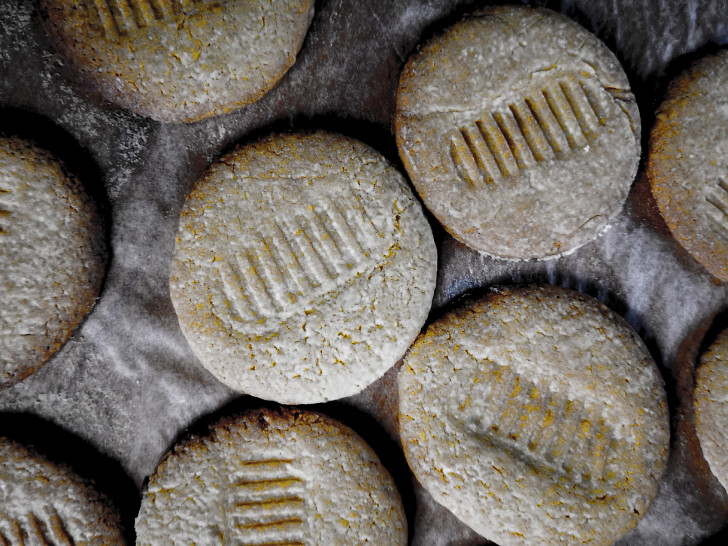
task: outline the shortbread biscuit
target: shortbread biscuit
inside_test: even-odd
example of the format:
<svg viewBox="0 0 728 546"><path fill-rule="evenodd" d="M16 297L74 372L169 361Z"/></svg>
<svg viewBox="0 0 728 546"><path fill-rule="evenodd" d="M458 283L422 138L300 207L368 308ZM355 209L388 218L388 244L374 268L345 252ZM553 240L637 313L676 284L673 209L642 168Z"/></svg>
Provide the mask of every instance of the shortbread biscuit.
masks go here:
<svg viewBox="0 0 728 546"><path fill-rule="evenodd" d="M725 90L728 85L728 51L724 50L717 54L703 58L671 82L667 95L657 112L656 122L651 133L647 172L654 196L665 222L676 240L700 263L712 274L724 282L728 281L728 100Z"/></svg>
<svg viewBox="0 0 728 546"><path fill-rule="evenodd" d="M279 81L295 61L313 16L314 4L313 0L60 0L41 0L44 22L60 53L72 67L80 80L107 100L135 112L161 121L188 122L234 110L258 100Z"/></svg>
<svg viewBox="0 0 728 546"><path fill-rule="evenodd" d="M183 334L204 366L224 383L247 394L284 403L311 403L352 395L364 389L397 362L416 337L430 310L436 278L436 249L429 224L402 176L381 155L360 142L339 135L320 133L272 136L233 151L212 165L195 186L182 211L169 285Z"/></svg>
<svg viewBox="0 0 728 546"><path fill-rule="evenodd" d="M0 138L0 289L3 295L0 318L0 387L10 386L32 373L62 346L93 305L101 287L106 261L102 222L96 206L75 178L66 173L62 165L48 153L18 138Z"/></svg>
<svg viewBox="0 0 728 546"><path fill-rule="evenodd" d="M724 330L701 357L699 366L696 371L696 384L694 394L696 428L703 454L712 472L719 480L724 488L728 489L728 438L725 433L728 426L728 330Z"/></svg>
<svg viewBox="0 0 728 546"><path fill-rule="evenodd" d="M191 437L177 446L166 456L145 488L140 512L136 521L137 545L184 544L285 544L290 545L359 544L406 545L407 525L398 490L374 452L355 432L330 418L311 412L282 409L252 411L239 417L226 419L215 425L205 437Z"/></svg>
<svg viewBox="0 0 728 546"><path fill-rule="evenodd" d="M12 440L0 436L0 545L58 545L62 544L89 545L124 544L118 511L107 498L100 494L91 483L83 479L66 466L50 462L44 457Z"/></svg>
<svg viewBox="0 0 728 546"><path fill-rule="evenodd" d="M609 544L635 525L653 500L667 463L669 444L669 417L662 378L647 349L627 323L599 303L578 293L554 287L525 287L495 292L451 312L430 326L409 351L399 375L400 429L406 457L417 479L435 499L479 533L499 544Z"/></svg>
<svg viewBox="0 0 728 546"><path fill-rule="evenodd" d="M615 56L596 37L567 18L541 8L509 6L487 8L443 31L408 60L398 84L394 125L400 156L425 205L454 237L474 249L491 256L515 260L552 257L567 253L595 238L621 210L637 170L640 154L640 117L627 79Z"/></svg>

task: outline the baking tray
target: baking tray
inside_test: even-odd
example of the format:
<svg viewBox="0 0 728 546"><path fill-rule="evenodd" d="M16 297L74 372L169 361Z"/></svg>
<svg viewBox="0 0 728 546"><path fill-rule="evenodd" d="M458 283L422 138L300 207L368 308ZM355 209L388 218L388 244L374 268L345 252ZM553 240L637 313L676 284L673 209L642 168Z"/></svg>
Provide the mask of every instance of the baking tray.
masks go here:
<svg viewBox="0 0 728 546"><path fill-rule="evenodd" d="M191 185L210 161L233 146L276 130L327 128L363 140L384 154L402 170L390 128L397 79L407 57L421 41L484 3L431 0L325 0L317 2L314 20L297 62L278 85L260 101L240 111L189 125L157 123L101 102L73 82L45 36L32 0L0 0L0 130L21 132L50 147L76 171L105 208L110 259L103 290L92 312L64 347L38 373L0 394L0 432L32 441L96 479L119 503L131 536L143 483L175 440L221 416L263 403L227 389L202 368L181 334L168 293L168 277L179 213ZM696 544L723 541L722 529L728 521L728 496L706 466L695 433L691 396L696 355L726 322L728 288L711 276L676 244L662 222L641 170L621 214L599 238L566 257L538 262L508 262L482 256L451 239L430 215L439 255L437 287L429 323L457 303L460 297L496 285L539 282L569 287L596 297L624 316L645 340L665 378L671 414L671 452L669 466L654 503L623 544ZM690 61L721 45L728 36L728 5L722 1L638 0L565 0L561 2L531 2L564 13L600 36L623 62L641 109L644 151L655 110L670 79ZM487 544L431 499L412 477L398 444L396 367L359 395L312 407L346 422L372 444L398 483L409 519L411 545Z"/></svg>

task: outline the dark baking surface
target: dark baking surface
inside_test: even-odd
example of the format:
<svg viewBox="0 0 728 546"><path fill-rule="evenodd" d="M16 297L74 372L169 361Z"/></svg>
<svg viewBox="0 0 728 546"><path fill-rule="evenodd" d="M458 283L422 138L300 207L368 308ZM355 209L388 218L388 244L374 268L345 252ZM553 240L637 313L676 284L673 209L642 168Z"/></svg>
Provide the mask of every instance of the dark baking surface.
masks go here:
<svg viewBox="0 0 728 546"><path fill-rule="evenodd" d="M398 74L417 43L483 2L325 0L317 2L317 12L298 61L277 87L259 102L238 112L190 125L161 124L103 104L73 82L45 36L32 0L0 0L0 130L34 136L52 135L54 151L69 163L106 205L111 258L104 289L93 311L67 344L38 373L0 395L0 432L42 442L73 460L93 475L110 474L103 487L114 490L130 526L140 499L134 494L176 438L213 416L260 404L221 385L199 365L182 337L168 294L168 273L179 212L187 192L202 169L225 149L274 129L329 128L366 141L399 165L390 125ZM597 297L623 315L646 341L665 378L672 418L671 459L656 500L638 526L621 542L627 544L717 544L728 521L728 497L703 460L695 433L691 396L696 355L727 319L728 289L707 273L674 242L660 218L644 177L639 175L621 216L595 241L566 257L550 261L513 263L486 258L456 243L431 219L439 248L438 284L431 319L438 316L464 293L498 284L538 282L567 286ZM666 84L687 63L728 39L728 3L718 0L566 0L540 3L570 16L602 38L623 62L640 105L644 147ZM314 407L351 425L376 448L398 482L409 514L412 545L487 543L434 502L412 479L397 443L395 369L385 376L358 396ZM66 439L69 434L88 449L79 449ZM108 473L90 469L98 463L112 468Z"/></svg>

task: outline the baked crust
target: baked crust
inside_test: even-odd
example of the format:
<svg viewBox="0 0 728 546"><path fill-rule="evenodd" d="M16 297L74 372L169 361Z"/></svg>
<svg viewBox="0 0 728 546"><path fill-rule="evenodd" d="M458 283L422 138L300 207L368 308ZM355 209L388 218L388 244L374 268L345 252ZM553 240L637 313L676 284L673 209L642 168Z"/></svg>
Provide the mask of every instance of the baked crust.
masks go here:
<svg viewBox="0 0 728 546"><path fill-rule="evenodd" d="M594 300L573 291L552 287L530 287L499 290L449 313L431 325L411 348L399 373L400 431L406 458L417 479L436 500L480 534L499 544L611 544L637 523L657 493L659 481L666 468L669 449L669 417L663 381L646 347L625 321Z"/></svg>
<svg viewBox="0 0 728 546"><path fill-rule="evenodd" d="M203 365L227 386L255 396L284 403L314 403L355 394L380 377L400 359L419 332L429 312L435 287L437 256L431 229L404 179L383 156L362 143L337 134L319 133L274 135L235 150L214 163L195 185L182 211L170 277L170 291L183 333Z"/></svg>
<svg viewBox="0 0 728 546"><path fill-rule="evenodd" d="M724 51L701 59L671 82L667 94L656 115L656 121L651 133L647 172L654 197L667 226L678 243L711 274L724 282L728 281L728 159L728 100L724 91L728 85L728 51Z"/></svg>
<svg viewBox="0 0 728 546"><path fill-rule="evenodd" d="M3 304L0 308L0 387L8 387L30 375L56 352L67 340L93 306L100 291L106 264L106 256L103 225L96 205L86 193L77 179L66 173L61 163L46 152L19 138L0 138L0 286L3 292Z"/></svg>
<svg viewBox="0 0 728 546"><path fill-rule="evenodd" d="M717 477L723 487L728 489L728 461L725 456L728 449L728 439L725 432L728 419L728 330L724 330L716 339L700 358L700 364L696 371L696 384L693 396L695 407L695 420L697 432L703 454L710 467L711 472Z"/></svg>
<svg viewBox="0 0 728 546"><path fill-rule="evenodd" d="M407 525L399 494L390 476L373 451L354 431L330 418L313 412L282 408L278 411L263 409L224 419L212 427L205 437L190 437L176 446L163 460L145 488L140 512L136 521L137 545L204 543L285 544L407 544Z"/></svg>
<svg viewBox="0 0 728 546"><path fill-rule="evenodd" d="M132 0L121 2L105 0L40 0L44 24L56 47L82 84L98 93L102 98L134 112L160 121L175 122L190 122L231 111L257 101L277 83L294 63L313 17L314 0Z"/></svg>
<svg viewBox="0 0 728 546"><path fill-rule="evenodd" d="M407 62L398 85L394 126L400 156L424 204L456 239L483 253L508 260L541 259L568 253L596 237L620 212L637 170L640 154L640 116L626 76L612 52L592 34L565 17L541 8L503 6L486 8L452 26L422 46Z"/></svg>
<svg viewBox="0 0 728 546"><path fill-rule="evenodd" d="M107 498L100 494L91 483L81 478L68 467L51 462L34 451L8 438L0 437L0 543L5 544L27 544L50 545L60 544L97 545L124 544L118 511Z"/></svg>

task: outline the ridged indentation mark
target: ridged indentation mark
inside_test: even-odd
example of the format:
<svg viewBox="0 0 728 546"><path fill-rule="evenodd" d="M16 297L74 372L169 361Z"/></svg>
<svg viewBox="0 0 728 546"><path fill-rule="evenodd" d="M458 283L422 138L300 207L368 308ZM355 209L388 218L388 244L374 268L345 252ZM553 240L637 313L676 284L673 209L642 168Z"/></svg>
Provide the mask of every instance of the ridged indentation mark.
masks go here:
<svg viewBox="0 0 728 546"><path fill-rule="evenodd" d="M482 119L476 120L474 124L478 130L494 159L503 177L514 176L519 170L518 165L513 155L508 139L496 122L493 114L485 114Z"/></svg>
<svg viewBox="0 0 728 546"><path fill-rule="evenodd" d="M503 135L510 150L517 163L517 168L522 170L536 165L536 161L518 124L516 121L510 108L505 112L497 112L492 115L500 131Z"/></svg>
<svg viewBox="0 0 728 546"><path fill-rule="evenodd" d="M307 504L304 497L305 485L302 479L293 474L291 467L294 463L293 459L273 458L244 461L239 464L239 469L231 483L231 496L225 509L228 519L228 535L226 539L243 544L304 544L304 535L307 529Z"/></svg>
<svg viewBox="0 0 728 546"><path fill-rule="evenodd" d="M542 94L554 117L557 121L563 133L566 137L569 147L574 148L585 148L588 144L586 137L582 132L578 120L567 99L559 82L554 82L553 84L545 86L542 90Z"/></svg>
<svg viewBox="0 0 728 546"><path fill-rule="evenodd" d="M709 216L717 227L724 232L725 235L728 235L728 184L722 176L717 181L715 192L709 193L705 196L705 200L712 207L709 207Z"/></svg>
<svg viewBox="0 0 728 546"><path fill-rule="evenodd" d="M537 162L554 159L554 151L547 140L533 110L529 104L527 99L521 102L510 104L509 108L515 120L522 135L530 150L532 155Z"/></svg>
<svg viewBox="0 0 728 546"><path fill-rule="evenodd" d="M262 522L242 523L235 524L235 527L242 530L255 530L285 527L292 525L299 525L303 523L302 518L285 518Z"/></svg>
<svg viewBox="0 0 728 546"><path fill-rule="evenodd" d="M470 140L465 129L453 131L450 136L450 155L458 173L469 185L474 190L479 190L485 188L485 181L479 170L478 164L476 162L477 152L474 151Z"/></svg>
<svg viewBox="0 0 728 546"><path fill-rule="evenodd" d="M6 514L0 512L0 543L4 546L21 546L26 544L56 546L74 546L74 541L67 531L61 519L53 507L48 506L44 508L45 518L37 515L33 512L29 512L24 516L18 519L12 519Z"/></svg>
<svg viewBox="0 0 728 546"><path fill-rule="evenodd" d="M11 211L9 209L9 205L3 197L8 196L11 194L10 190L2 188L0 188L0 221L7 219L11 215ZM4 225L0 223L0 235L8 233Z"/></svg>
<svg viewBox="0 0 728 546"><path fill-rule="evenodd" d="M324 259L313 244L310 231L310 227L306 230L306 218L297 215L294 219L295 224L291 225L287 219L281 219L281 223L289 229L293 234L293 240L300 257L300 261L306 265L304 271L312 287L317 288L328 283L331 278L324 263Z"/></svg>
<svg viewBox="0 0 728 546"><path fill-rule="evenodd" d="M313 242L318 248L318 254L323 258L322 260L330 278L335 278L346 271L346 261L337 245L336 241L327 227L320 214L316 209L311 209L306 219L306 223L314 237Z"/></svg>
<svg viewBox="0 0 728 546"><path fill-rule="evenodd" d="M90 22L99 25L107 39L116 39L126 36L132 31L147 27L158 21L168 20L177 17L185 3L180 0L86 0L86 6Z"/></svg>
<svg viewBox="0 0 728 546"><path fill-rule="evenodd" d="M275 301L261 276L258 271L256 261L254 257L249 250L245 249L234 257L239 268L245 288L245 294L249 296L249 300L254 302L258 315L264 315L269 313L272 308L275 308Z"/></svg>
<svg viewBox="0 0 728 546"><path fill-rule="evenodd" d="M606 123L606 109L593 89L582 81L567 79L550 82L535 93L507 105L505 109L485 113L473 122L450 132L447 136L451 159L459 175L474 190L481 190L506 178L516 176L522 171L536 166L539 162L562 158L571 149L584 149L596 138L598 132Z"/></svg>
<svg viewBox="0 0 728 546"><path fill-rule="evenodd" d="M582 476L577 481L585 480L596 481L604 478L606 465L614 458L615 445L608 427L603 418L593 415L580 401L570 399L561 393L546 390L542 392L538 385L507 367L487 362L488 367L480 384L479 396L484 401L474 418L468 421L467 429L476 436L483 437L531 462L537 468L546 467L558 474L569 476Z"/></svg>
<svg viewBox="0 0 728 546"><path fill-rule="evenodd" d="M259 231L255 231L255 236L261 242L257 249L249 249L247 253L256 259L260 267L260 276L270 297L272 306L277 310L281 310L287 305L291 303L292 293L292 288L288 283L288 279L284 272L285 267L281 264L276 256L277 252L272 243L272 239L265 237Z"/></svg>
<svg viewBox="0 0 728 546"><path fill-rule="evenodd" d="M564 80L559 82L559 87L578 123L581 133L584 138L582 147L587 146L590 141L595 139L596 133L601 126L599 116L585 92L582 82L573 82L569 80Z"/></svg>
<svg viewBox="0 0 728 546"><path fill-rule="evenodd" d="M356 238L343 213L336 205L332 204L325 212L329 219L330 224L334 228L333 232L337 237L338 245L348 256L347 266L351 267L365 254L365 250Z"/></svg>
<svg viewBox="0 0 728 546"><path fill-rule="evenodd" d="M274 315L281 320L300 309L292 305L298 302L306 303L334 288L344 278L354 278L381 257L386 242L356 194L350 191L313 204L294 216L279 215L266 224L267 229L255 228L245 242L232 238L226 240L227 245L213 261L221 279L223 299L217 290L213 290L210 298L214 308L213 313L222 320L225 314L234 311L242 320L252 313L262 320ZM240 231L247 233L252 231L240 220Z"/></svg>
<svg viewBox="0 0 728 546"><path fill-rule="evenodd" d="M383 235L374 223L360 197L350 188L340 196L340 211L347 211L349 214L349 221L352 226L352 231L360 240L367 253L372 249L366 243L383 237Z"/></svg>
<svg viewBox="0 0 728 546"><path fill-rule="evenodd" d="M500 183L503 179L503 174L501 165L504 161L498 162L495 155L499 152L498 148L494 146L491 139L489 140L487 131L484 131L484 125L476 123L461 130L462 135L465 140L478 168L483 176L485 181L489 183Z"/></svg>
<svg viewBox="0 0 728 546"><path fill-rule="evenodd" d="M569 144L557 119L554 115L543 93L543 91L531 97L526 97L524 100L535 119L555 157L557 157L569 148Z"/></svg>
<svg viewBox="0 0 728 546"><path fill-rule="evenodd" d="M249 488L260 491L271 488L284 488L302 482L301 478L293 477L283 477L279 478L252 479L248 480L239 480L234 483L234 487L238 487Z"/></svg>

